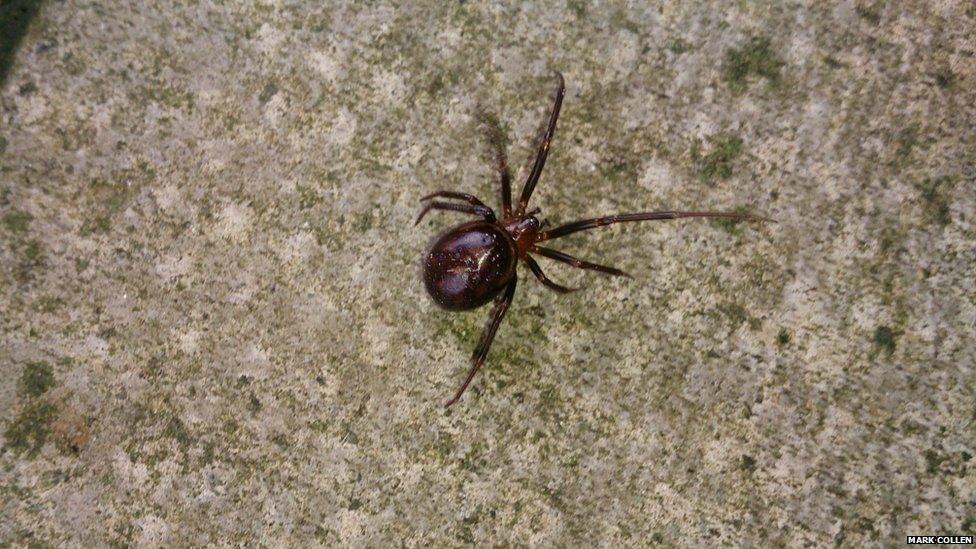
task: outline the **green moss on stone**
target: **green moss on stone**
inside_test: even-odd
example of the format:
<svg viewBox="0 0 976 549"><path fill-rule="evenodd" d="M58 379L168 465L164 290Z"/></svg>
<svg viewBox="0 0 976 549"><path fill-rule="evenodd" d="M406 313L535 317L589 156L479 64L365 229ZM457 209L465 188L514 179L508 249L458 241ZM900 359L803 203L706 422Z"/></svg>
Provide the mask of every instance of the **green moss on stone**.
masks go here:
<svg viewBox="0 0 976 549"><path fill-rule="evenodd" d="M935 71L934 75L937 85L943 89L951 89L956 80L956 77L951 68L946 66Z"/></svg>
<svg viewBox="0 0 976 549"><path fill-rule="evenodd" d="M277 84L273 81L269 81L264 87L260 93L258 99L262 105L268 102L279 90Z"/></svg>
<svg viewBox="0 0 976 549"><path fill-rule="evenodd" d="M896 348L896 341L898 334L888 326L883 325L876 328L873 338L874 343L877 348L889 355L893 353Z"/></svg>
<svg viewBox="0 0 976 549"><path fill-rule="evenodd" d="M881 16L882 3L873 3L863 4L863 3L855 6L855 11L860 17L873 25L880 24Z"/></svg>
<svg viewBox="0 0 976 549"><path fill-rule="evenodd" d="M948 178L942 177L941 178L927 179L916 185L921 195L923 202L923 208L928 218L934 223L943 226L945 226L951 223L951 214L949 206L949 201L946 195L946 191L951 187L951 182Z"/></svg>
<svg viewBox="0 0 976 549"><path fill-rule="evenodd" d="M718 179L726 179L732 175L732 169L735 159L741 155L743 147L743 140L736 135L728 133L719 133L709 139L710 151L703 155L701 149L701 145L697 141L692 145L690 153L700 179L704 182L711 183Z"/></svg>
<svg viewBox="0 0 976 549"><path fill-rule="evenodd" d="M475 314L455 314L438 312L442 319L440 332L447 331L453 335L458 342L475 344L474 336L476 337L481 327L481 321L479 321Z"/></svg>
<svg viewBox="0 0 976 549"><path fill-rule="evenodd" d="M96 233L103 233L108 232L111 227L111 219L106 215L95 215L84 222L81 229L82 236L87 236Z"/></svg>
<svg viewBox="0 0 976 549"><path fill-rule="evenodd" d="M637 23L630 19L629 15L625 9L621 7L619 7L610 14L609 20L612 28L624 29L636 34L640 33L641 29Z"/></svg>
<svg viewBox="0 0 976 549"><path fill-rule="evenodd" d="M4 434L6 442L5 447L18 454L22 454L26 452L29 457L34 457L40 452L50 432L50 426L56 416L57 408L52 404L42 401L30 403L8 426Z"/></svg>
<svg viewBox="0 0 976 549"><path fill-rule="evenodd" d="M81 230L82 237L97 233L105 233L111 229L113 217L124 209L133 193L129 185L122 183L113 183L100 179L94 179L89 186L89 195L92 201L91 215L83 224ZM145 175L151 178L154 174L146 173Z"/></svg>
<svg viewBox="0 0 976 549"><path fill-rule="evenodd" d="M299 196L299 204L302 210L313 208L323 203L323 199L313 187L304 185L298 185L297 189Z"/></svg>
<svg viewBox="0 0 976 549"><path fill-rule="evenodd" d="M52 368L48 363L41 361L29 363L24 369L20 381L18 391L21 397L27 399L31 399L39 396L45 392L53 386L55 381Z"/></svg>
<svg viewBox="0 0 976 549"><path fill-rule="evenodd" d="M52 313L58 310L64 305L64 301L56 296L48 295L42 297L38 300L37 307L42 313Z"/></svg>
<svg viewBox="0 0 976 549"><path fill-rule="evenodd" d="M263 407L261 402L256 395L252 392L249 397L247 407L249 411L253 414L260 412Z"/></svg>
<svg viewBox="0 0 976 549"><path fill-rule="evenodd" d="M675 38L668 40L665 47L671 52L676 55L680 55L690 50L692 46L688 42L680 38Z"/></svg>
<svg viewBox="0 0 976 549"><path fill-rule="evenodd" d="M743 219L719 218L713 218L708 221L714 226L731 233L737 233L739 225L745 221L747 221ZM741 207L737 207L732 209L733 212L740 213L749 213L748 208Z"/></svg>
<svg viewBox="0 0 976 549"><path fill-rule="evenodd" d="M436 438L431 443L429 449L430 453L442 462L447 461L448 457L453 453L456 448L456 444L452 436L447 433L439 433Z"/></svg>
<svg viewBox="0 0 976 549"><path fill-rule="evenodd" d="M24 256L29 263L33 265L39 264L43 254L42 245L36 240L31 240L24 249Z"/></svg>
<svg viewBox="0 0 976 549"><path fill-rule="evenodd" d="M180 444L181 447L188 447L192 441L192 437L189 431L183 422L179 418L173 417L169 421L163 431L163 435L176 441Z"/></svg>
<svg viewBox="0 0 976 549"><path fill-rule="evenodd" d="M28 230L33 219L33 216L29 213L16 210L13 210L3 215L3 224L8 230L14 233L23 233Z"/></svg>
<svg viewBox="0 0 976 549"><path fill-rule="evenodd" d="M736 94L740 94L746 90L752 77L757 76L765 78L769 86L775 88L781 83L781 70L784 63L773 50L769 39L764 37L752 37L738 49L734 49L727 52L723 69L723 76L731 91Z"/></svg>
<svg viewBox="0 0 976 549"><path fill-rule="evenodd" d="M638 170L638 163L632 162L622 156L615 156L614 160L600 167L601 171L602 179L606 180L610 185L624 185L629 184L637 180L639 175Z"/></svg>
<svg viewBox="0 0 976 549"><path fill-rule="evenodd" d="M4 0L0 5L0 85L4 82L15 58L15 54L22 39L26 33L30 22L37 15L43 2L39 0Z"/></svg>
<svg viewBox="0 0 976 549"><path fill-rule="evenodd" d="M748 323L749 327L754 330L759 328L762 325L760 320L751 316L745 308L736 303L726 303L718 307L719 311L723 313L727 317L734 330L743 323Z"/></svg>
<svg viewBox="0 0 976 549"><path fill-rule="evenodd" d="M62 61L65 72L71 76L79 76L88 68L85 62L81 57L77 56L72 52L68 52L62 57Z"/></svg>

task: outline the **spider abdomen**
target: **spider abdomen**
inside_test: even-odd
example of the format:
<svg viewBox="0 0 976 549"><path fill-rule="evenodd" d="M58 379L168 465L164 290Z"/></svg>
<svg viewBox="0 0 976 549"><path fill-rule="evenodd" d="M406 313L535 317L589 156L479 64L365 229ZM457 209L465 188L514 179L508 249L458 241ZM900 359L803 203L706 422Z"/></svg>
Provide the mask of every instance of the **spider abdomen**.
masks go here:
<svg viewBox="0 0 976 549"><path fill-rule="evenodd" d="M439 237L425 254L423 273L426 289L436 304L448 310L457 311L477 308L487 303L501 291L514 275L517 255L514 242L498 225L480 221L476 221L457 226Z"/></svg>

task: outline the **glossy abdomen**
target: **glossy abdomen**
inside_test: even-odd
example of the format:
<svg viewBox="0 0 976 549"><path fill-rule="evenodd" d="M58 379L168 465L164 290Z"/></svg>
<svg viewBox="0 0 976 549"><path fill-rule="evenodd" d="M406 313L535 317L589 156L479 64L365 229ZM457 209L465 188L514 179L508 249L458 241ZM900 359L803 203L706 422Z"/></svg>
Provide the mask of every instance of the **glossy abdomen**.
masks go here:
<svg viewBox="0 0 976 549"><path fill-rule="evenodd" d="M443 308L456 311L473 309L484 305L499 293L511 279L515 271L516 253L513 241L499 226L485 222L478 221L460 225L440 236L424 255L423 274L426 289L435 302Z"/></svg>

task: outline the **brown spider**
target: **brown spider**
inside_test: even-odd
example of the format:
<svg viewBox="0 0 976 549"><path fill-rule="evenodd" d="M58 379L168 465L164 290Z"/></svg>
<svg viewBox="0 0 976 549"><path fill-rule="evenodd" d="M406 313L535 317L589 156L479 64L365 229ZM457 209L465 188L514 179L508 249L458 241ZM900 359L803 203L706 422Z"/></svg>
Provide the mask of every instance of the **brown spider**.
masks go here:
<svg viewBox="0 0 976 549"><path fill-rule="evenodd" d="M452 312L475 309L494 299L494 308L471 359L471 366L465 379L445 407L458 401L483 363L501 321L512 301L517 282L516 267L519 260L524 261L537 279L545 286L559 293L568 293L576 290L555 283L546 276L531 254L535 254L579 268L597 271L613 276L631 276L621 270L584 261L538 244L576 232L621 222L703 217L754 220L765 220L760 217L745 213L701 211L666 211L620 214L576 221L544 231L536 215L540 209L527 211L528 203L545 164L565 91L564 77L557 72L558 84L555 90L553 107L546 126L539 139L538 151L516 207L511 205L511 180L501 135L496 123L487 116L485 125L492 150L503 215L499 221L492 209L470 193L439 191L421 198L425 205L415 223L419 223L430 210L449 210L478 215L482 220L465 223L448 230L431 245L424 257L423 276L427 291L437 305ZM432 201L435 198L455 199L462 202Z"/></svg>

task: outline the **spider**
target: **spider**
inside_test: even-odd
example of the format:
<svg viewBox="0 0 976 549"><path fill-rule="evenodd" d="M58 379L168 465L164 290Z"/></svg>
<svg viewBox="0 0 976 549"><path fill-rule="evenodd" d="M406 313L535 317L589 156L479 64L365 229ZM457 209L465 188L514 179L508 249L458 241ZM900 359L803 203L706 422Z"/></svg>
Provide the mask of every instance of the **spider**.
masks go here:
<svg viewBox="0 0 976 549"><path fill-rule="evenodd" d="M569 293L578 289L563 286L549 279L531 254L537 255L582 269L592 270L612 276L633 277L618 269L589 262L538 244L580 231L625 222L687 218L720 218L762 221L767 219L746 213L703 211L655 211L612 215L575 221L546 230L537 217L539 209L528 210L528 204L546 162L565 91L563 74L556 72L558 83L554 91L553 104L547 123L540 134L535 158L516 205L512 205L511 180L501 133L496 120L481 112L491 150L496 182L499 188L502 213L500 220L493 210L472 194L442 190L421 198L423 208L415 223L415 227L430 210L449 210L478 216L482 219L461 224L440 235L425 253L422 268L426 290L437 305L449 311L464 311L478 308L494 300L493 309L471 358L471 365L465 378L445 407L449 407L458 401L482 366L499 326L513 299L517 282L516 265L522 260L542 285L559 293ZM436 197L453 201L439 201Z"/></svg>

